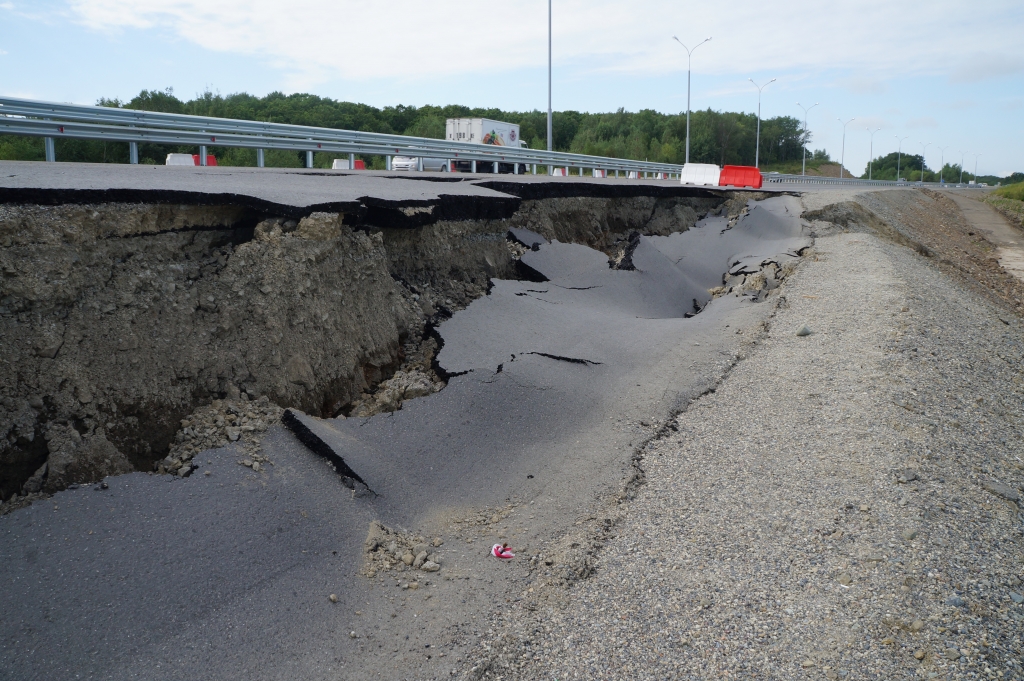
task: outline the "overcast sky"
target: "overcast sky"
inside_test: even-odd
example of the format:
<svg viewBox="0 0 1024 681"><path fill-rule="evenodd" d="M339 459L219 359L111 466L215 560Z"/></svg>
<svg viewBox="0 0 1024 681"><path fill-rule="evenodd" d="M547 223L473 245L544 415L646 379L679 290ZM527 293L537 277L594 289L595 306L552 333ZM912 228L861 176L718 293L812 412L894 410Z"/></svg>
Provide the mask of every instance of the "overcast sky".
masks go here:
<svg viewBox="0 0 1024 681"><path fill-rule="evenodd" d="M903 3L890 0L695 3L664 0L554 0L554 108L596 112L650 108L669 113L686 110L686 53L671 37L676 34L687 45L714 38L693 53L692 108L757 111L757 90L748 82L778 79L763 90L762 116L803 115L796 103L819 104L809 115L812 145L839 157L842 152L842 120L856 119L846 127L845 165L859 174L869 158L869 129L882 128L874 137L875 156L897 149L895 136L909 136L902 148L918 154L926 142L928 166L938 167L943 146L947 161L980 152L979 172L1005 175L1024 166L1024 1ZM0 94L90 104L100 97L130 98L143 89L173 88L184 100L206 89L227 93L305 92L374 105L463 104L521 110L547 108L547 1L361 0L0 0Z"/></svg>

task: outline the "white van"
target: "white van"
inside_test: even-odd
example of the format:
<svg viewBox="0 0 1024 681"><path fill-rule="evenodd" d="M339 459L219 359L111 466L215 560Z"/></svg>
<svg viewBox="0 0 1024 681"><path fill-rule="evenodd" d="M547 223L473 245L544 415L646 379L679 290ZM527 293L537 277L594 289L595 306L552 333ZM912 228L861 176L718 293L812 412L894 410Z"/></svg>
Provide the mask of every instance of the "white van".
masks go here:
<svg viewBox="0 0 1024 681"><path fill-rule="evenodd" d="M414 171L419 170L419 163L420 159L416 157L396 156L392 158L391 169L394 171ZM426 171L447 172L449 169L449 162L447 159L433 158L422 158L422 169Z"/></svg>

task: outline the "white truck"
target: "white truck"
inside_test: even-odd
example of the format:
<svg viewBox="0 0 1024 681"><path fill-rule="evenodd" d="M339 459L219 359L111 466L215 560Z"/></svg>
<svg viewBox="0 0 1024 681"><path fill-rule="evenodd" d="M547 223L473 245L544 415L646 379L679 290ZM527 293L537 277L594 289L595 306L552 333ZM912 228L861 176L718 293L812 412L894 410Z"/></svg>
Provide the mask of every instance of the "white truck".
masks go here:
<svg viewBox="0 0 1024 681"><path fill-rule="evenodd" d="M515 148L520 148L529 146L520 137L520 125L484 118L455 118L446 120L446 139L450 141L465 142ZM473 162L469 161L452 160L453 169L465 172L472 171ZM515 171L515 164L498 162L498 172L511 173ZM493 171L493 165L480 161L477 169L482 172ZM519 172L525 172L525 164L520 164Z"/></svg>

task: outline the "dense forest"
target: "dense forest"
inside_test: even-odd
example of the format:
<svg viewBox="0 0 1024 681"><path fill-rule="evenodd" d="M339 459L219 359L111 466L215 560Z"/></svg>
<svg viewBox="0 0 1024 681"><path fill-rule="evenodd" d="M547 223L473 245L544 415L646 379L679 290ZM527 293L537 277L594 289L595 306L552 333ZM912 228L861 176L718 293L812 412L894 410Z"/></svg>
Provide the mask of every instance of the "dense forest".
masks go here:
<svg viewBox="0 0 1024 681"><path fill-rule="evenodd" d="M444 138L447 117L486 117L520 124L522 138L533 148L546 149L546 112L537 111L521 112L453 105L413 107L400 106L379 108L309 95L272 93L262 98L242 93L225 96L208 92L186 102L176 97L171 89L163 91L144 91L129 101L101 99L98 105L145 110L297 124L435 138ZM614 113L594 114L571 111L554 112L553 121L554 148L559 151L682 164L685 157L686 114L663 114L649 109L630 113L622 109ZM714 111L710 109L691 114L691 161L724 164L753 165L755 156L756 118L753 114ZM796 118L787 116L762 120L760 157L762 169L799 159L810 137ZM56 148L57 160L126 163L128 159L128 144L64 139L57 139ZM42 139L0 137L0 159L43 160L44 154ZM255 150L210 147L221 165L256 165ZM195 153L195 149L142 144L139 150L141 163L161 163L168 152ZM266 165L290 167L303 165L303 156L300 152L267 151ZM315 166L329 167L336 154L316 153ZM383 168L383 158L366 158L369 167Z"/></svg>

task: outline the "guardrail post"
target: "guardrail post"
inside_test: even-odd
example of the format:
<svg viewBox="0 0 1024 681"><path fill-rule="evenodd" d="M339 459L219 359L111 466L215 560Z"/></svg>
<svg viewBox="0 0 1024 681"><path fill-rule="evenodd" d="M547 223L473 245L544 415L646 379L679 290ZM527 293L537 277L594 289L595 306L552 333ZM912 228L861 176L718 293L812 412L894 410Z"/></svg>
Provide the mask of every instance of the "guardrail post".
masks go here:
<svg viewBox="0 0 1024 681"><path fill-rule="evenodd" d="M417 170L421 172L423 171L423 158L421 157L417 157Z"/></svg>
<svg viewBox="0 0 1024 681"><path fill-rule="evenodd" d="M387 171L391 171L392 167L392 156L386 154L385 159L386 169Z"/></svg>
<svg viewBox="0 0 1024 681"><path fill-rule="evenodd" d="M477 162L478 161L474 160L471 163L471 172L473 173L477 173Z"/></svg>
<svg viewBox="0 0 1024 681"><path fill-rule="evenodd" d="M513 174L517 175L519 174L518 169L519 165L517 161L516 163L513 164L514 166Z"/></svg>
<svg viewBox="0 0 1024 681"><path fill-rule="evenodd" d="M537 164L535 163L533 164L532 165L532 174L535 175L537 174Z"/></svg>
<svg viewBox="0 0 1024 681"><path fill-rule="evenodd" d="M48 162L55 162L55 150L54 139L50 137L44 138L45 156L45 160Z"/></svg>
<svg viewBox="0 0 1024 681"><path fill-rule="evenodd" d="M306 161L305 168L313 168L313 151L310 150L306 152Z"/></svg>
<svg viewBox="0 0 1024 681"><path fill-rule="evenodd" d="M499 170L498 169L498 162L496 161L494 162L493 163L493 171L491 171L495 174L498 174Z"/></svg>
<svg viewBox="0 0 1024 681"><path fill-rule="evenodd" d="M138 146L137 142L129 142L129 160L130 164L139 164L138 150Z"/></svg>
<svg viewBox="0 0 1024 681"><path fill-rule="evenodd" d="M355 170L355 155L354 153L350 153L348 159L349 157L349 170Z"/></svg>
<svg viewBox="0 0 1024 681"><path fill-rule="evenodd" d="M261 168L265 167L264 149L258 147L257 151L257 167Z"/></svg>
<svg viewBox="0 0 1024 681"><path fill-rule="evenodd" d="M207 147L204 145L199 146L200 166L207 166Z"/></svg>

